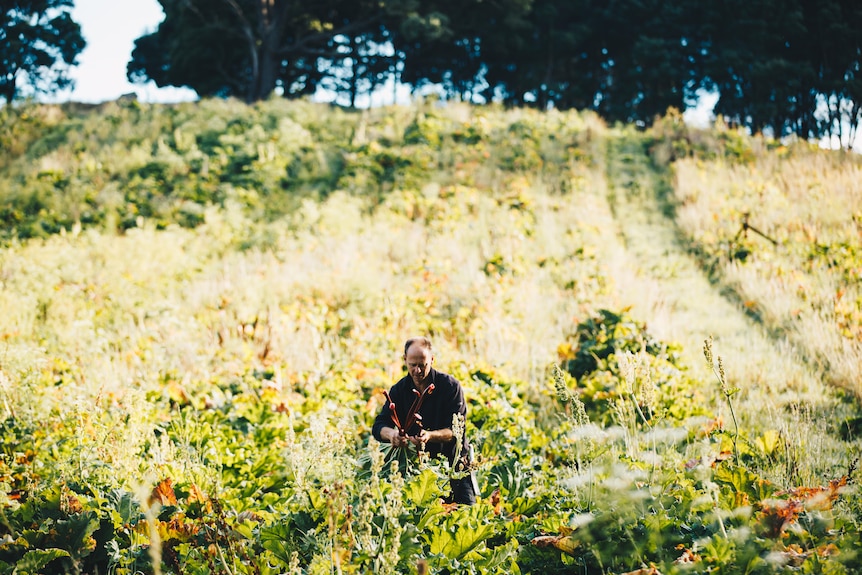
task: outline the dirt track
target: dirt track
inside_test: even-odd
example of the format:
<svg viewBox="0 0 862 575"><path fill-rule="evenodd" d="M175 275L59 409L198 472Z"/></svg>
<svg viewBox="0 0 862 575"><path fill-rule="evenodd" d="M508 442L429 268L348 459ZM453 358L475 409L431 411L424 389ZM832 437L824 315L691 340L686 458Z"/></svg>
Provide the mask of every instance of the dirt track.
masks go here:
<svg viewBox="0 0 862 575"><path fill-rule="evenodd" d="M788 448L798 450L803 461L800 476L816 481L819 473L830 474L829 463L846 458L849 445L837 438L838 423L853 415L855 408L816 377L788 342L772 336L736 303L733 296L712 283L685 246L673 219L673 209L666 197L671 183L670 176L655 167L645 152L641 138L634 132L613 130L607 139L590 193L591 218L602 231L608 274L615 280L620 306L631 305L633 316L647 322L649 332L663 340L682 343L686 360L693 373L707 385L714 384L717 398L718 383L707 365L702 352L704 340L713 336L715 353L722 357L729 384L742 390L734 397L741 426L758 434L771 428L780 431ZM717 407L720 411L726 408L717 399ZM823 458L809 457L814 452Z"/></svg>

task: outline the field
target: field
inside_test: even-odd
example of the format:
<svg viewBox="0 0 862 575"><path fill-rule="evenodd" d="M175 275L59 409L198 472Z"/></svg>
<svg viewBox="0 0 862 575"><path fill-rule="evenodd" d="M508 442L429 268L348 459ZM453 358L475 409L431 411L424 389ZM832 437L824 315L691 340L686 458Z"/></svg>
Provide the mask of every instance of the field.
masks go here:
<svg viewBox="0 0 862 575"><path fill-rule="evenodd" d="M666 574L854 573L862 558L862 500L857 488L862 418L862 158L797 142L775 142L718 125L708 131L689 128L674 111L647 130L606 125L593 115L424 102L411 106L351 112L303 102L271 101L253 106L207 99L196 104L8 107L0 111L0 340L0 433L0 573L291 573L549 573ZM469 400L466 425L481 493L477 506L455 507L441 503L451 472L444 462L398 457L369 436L385 390L402 375L401 343L417 333L434 339L438 367L460 378Z"/></svg>

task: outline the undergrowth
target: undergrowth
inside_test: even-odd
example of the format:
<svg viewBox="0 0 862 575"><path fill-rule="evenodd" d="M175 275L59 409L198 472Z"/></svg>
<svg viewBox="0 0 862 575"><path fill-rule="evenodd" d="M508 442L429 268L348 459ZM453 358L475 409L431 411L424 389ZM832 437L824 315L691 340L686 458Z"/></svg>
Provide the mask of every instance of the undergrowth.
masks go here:
<svg viewBox="0 0 862 575"><path fill-rule="evenodd" d="M609 277L588 205L598 163L592 155L607 129L591 115L431 105L352 114L309 104L272 101L249 108L236 102L205 101L197 105L108 104L94 111L64 108L4 109L4 240L0 261L0 416L0 573L573 573L851 573L860 549L855 437L836 455L803 452L807 445L792 431L735 424L740 406L719 367L719 382L698 380L677 343L658 339L630 309L617 305L618 286ZM416 332L433 337L440 366L464 383L479 500L474 507L447 506L442 499L452 472L443 459L387 463L385 449L369 436L385 390L404 373L396 350ZM690 144L699 154L740 155L734 134L721 146ZM729 405L734 425L722 417Z"/></svg>

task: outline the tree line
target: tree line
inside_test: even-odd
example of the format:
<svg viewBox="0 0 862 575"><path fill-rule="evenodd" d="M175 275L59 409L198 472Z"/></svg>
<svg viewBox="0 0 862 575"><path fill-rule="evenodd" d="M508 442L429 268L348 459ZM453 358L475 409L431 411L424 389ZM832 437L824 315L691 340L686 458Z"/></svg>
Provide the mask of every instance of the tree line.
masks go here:
<svg viewBox="0 0 862 575"><path fill-rule="evenodd" d="M0 25L0 99L9 104L23 95L30 96L58 91L70 86L69 68L75 64L78 56L86 46L79 24L72 19L70 11L74 4L73 0L0 0L0 12L3 16Z"/></svg>
<svg viewBox="0 0 862 575"><path fill-rule="evenodd" d="M705 91L719 95L715 111L731 122L759 131L810 138L834 135L851 142L862 116L862 3L854 0L577 0L234 0L159 0L166 16L158 29L137 39L127 73L133 82L153 81L160 86L187 86L202 96L236 97L252 103L276 94L296 98L325 88L349 106L388 83L410 86L415 91L434 85L444 97L521 106L592 109L608 120L648 124L671 107L686 109ZM69 5L71 0L11 1L6 20L27 5Z"/></svg>

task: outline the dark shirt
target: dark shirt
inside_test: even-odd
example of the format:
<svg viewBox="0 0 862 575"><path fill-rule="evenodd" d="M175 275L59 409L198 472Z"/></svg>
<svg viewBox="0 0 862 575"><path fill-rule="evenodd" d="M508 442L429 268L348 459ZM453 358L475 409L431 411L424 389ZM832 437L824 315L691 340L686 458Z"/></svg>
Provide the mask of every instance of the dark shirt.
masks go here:
<svg viewBox="0 0 862 575"><path fill-rule="evenodd" d="M431 368L428 382L435 384L435 389L426 396L418 412L422 418L422 426L425 430L432 431L452 427L452 418L455 413L460 414L466 423L466 404L461 384L452 376ZM406 423L407 414L417 396L413 391L415 386L411 377L407 375L397 382L390 390L390 397L395 404L398 417L402 423ZM380 442L381 432L384 427L397 428L391 417L388 401L376 418L372 428L372 435ZM453 441L445 444L428 442L425 447L433 458L442 453L453 463L456 443ZM462 458L466 458L469 452L466 432L462 440ZM418 435L421 430L417 423L405 431L411 436Z"/></svg>

